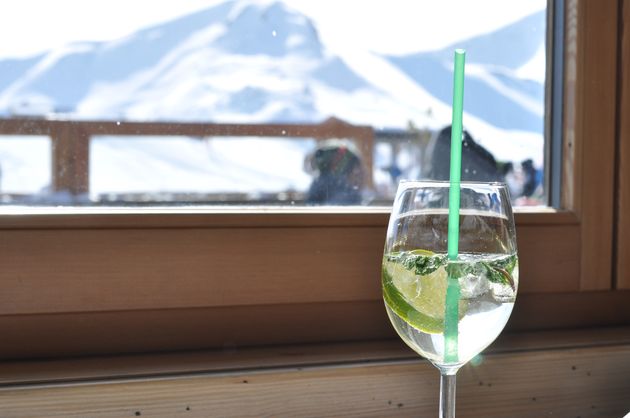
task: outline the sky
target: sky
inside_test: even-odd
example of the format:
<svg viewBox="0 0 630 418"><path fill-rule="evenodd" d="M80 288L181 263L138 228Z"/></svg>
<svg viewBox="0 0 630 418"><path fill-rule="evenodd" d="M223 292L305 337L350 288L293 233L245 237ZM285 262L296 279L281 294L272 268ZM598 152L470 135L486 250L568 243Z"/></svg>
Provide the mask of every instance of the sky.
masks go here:
<svg viewBox="0 0 630 418"><path fill-rule="evenodd" d="M508 1L500 0L315 0L283 0L288 4L313 18L324 41L335 48L348 48L357 45L377 53L398 54L441 48L478 34L490 32L546 7L546 0ZM217 4L220 0L110 0L106 1L64 0L4 0L0 18L0 37L3 41L0 57L24 57L78 41L103 41L121 38L139 29L169 20Z"/></svg>

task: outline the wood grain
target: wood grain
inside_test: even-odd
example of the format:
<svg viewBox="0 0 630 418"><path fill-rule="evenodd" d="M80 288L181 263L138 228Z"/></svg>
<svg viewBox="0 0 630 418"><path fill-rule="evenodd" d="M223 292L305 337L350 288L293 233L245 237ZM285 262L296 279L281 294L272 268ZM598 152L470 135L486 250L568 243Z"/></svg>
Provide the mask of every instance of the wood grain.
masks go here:
<svg viewBox="0 0 630 418"><path fill-rule="evenodd" d="M188 228L277 227L353 227L357 226L386 227L391 213L391 207L275 207L241 206L145 207L141 208L115 207L59 207L53 208L0 206L0 229L36 229L115 229ZM515 212L516 226L579 225L579 220L573 212L544 207L516 207Z"/></svg>
<svg viewBox="0 0 630 418"><path fill-rule="evenodd" d="M613 0L595 2L583 0L567 1L566 18L566 36L567 40L565 74L564 164L563 199L564 208L575 211L581 224L580 290L603 290L612 288L612 231L615 164L616 106L617 79L618 3Z"/></svg>
<svg viewBox="0 0 630 418"><path fill-rule="evenodd" d="M89 147L89 137L81 128L78 124L57 124L50 129L52 152L51 160L52 166L52 185L53 191L70 193L74 195L84 194L89 192L89 158L90 154Z"/></svg>
<svg viewBox="0 0 630 418"><path fill-rule="evenodd" d="M284 345L253 347L232 347L220 349L147 354L79 357L72 358L6 361L0 363L0 386L12 386L30 384L69 383L126 378L141 378L175 376L187 374L230 372L244 369L261 371L276 368L351 365L417 359L417 354L407 347L398 337L385 340ZM630 326L616 327L502 333L494 343L485 350L486 354L550 350L571 350L576 348L601 347L616 345L630 345Z"/></svg>
<svg viewBox="0 0 630 418"><path fill-rule="evenodd" d="M142 309L170 309L174 308L374 300L380 297L380 263L385 232L383 228L241 228L145 230L45 231L6 231L0 238L0 262L3 266L0 284L0 314L21 314Z"/></svg>
<svg viewBox="0 0 630 418"><path fill-rule="evenodd" d="M80 313L0 316L0 327L3 337L0 343L0 359L17 358L43 358L108 354L155 352L217 348L228 350L237 347L262 345L351 341L385 338L394 338L394 332L386 316L382 301L363 302L317 303L184 309L123 311Z"/></svg>
<svg viewBox="0 0 630 418"><path fill-rule="evenodd" d="M616 243L616 289L630 289L630 165L630 116L630 68L630 0L624 0L622 8L622 34L621 61L619 79L619 115L618 162L619 168L617 185L618 190Z"/></svg>
<svg viewBox="0 0 630 418"><path fill-rule="evenodd" d="M0 315L207 307L375 300L380 300L380 263L386 228L382 227L250 228L45 230L5 230L0 237ZM577 290L578 264L575 256L579 249L578 228L572 224L550 227L524 226L518 230L522 269L520 290L524 292L567 291Z"/></svg>
<svg viewBox="0 0 630 418"><path fill-rule="evenodd" d="M580 267L575 258L580 250L580 227L573 225L564 225L560 226L533 226L517 228L517 238L519 251L520 279L519 291L536 293L545 292L566 292L579 290Z"/></svg>
<svg viewBox="0 0 630 418"><path fill-rule="evenodd" d="M55 129L74 128L80 127L89 135L116 135L128 137L139 136L189 136L193 137L234 136L295 137L330 138L338 136L355 138L360 137L374 128L363 125L351 125L333 117L319 124L286 124L272 123L268 124L226 123L153 122L113 121L86 120L76 121L27 118L0 118L0 133L8 135L50 135Z"/></svg>
<svg viewBox="0 0 630 418"><path fill-rule="evenodd" d="M0 316L0 359L19 358L45 358L94 355L193 350L213 348L229 350L251 346L310 343L325 343L397 338L385 314L382 300L373 301L246 306L157 310L145 310L80 313ZM630 292L626 291L600 292L525 294L519 296L506 330L513 331L605 326L630 324Z"/></svg>
<svg viewBox="0 0 630 418"><path fill-rule="evenodd" d="M0 389L0 401L4 418L37 417L93 417L97 418L142 416L161 417L330 417L437 416L439 381L437 371L425 361L414 360L342 366L326 366L172 377L161 379L144 379L78 384L33 386ZM458 381L458 417L515 418L538 418L542 416L581 417L620 417L628 411L627 395L630 391L630 362L626 361L630 354L630 346L618 346L486 355L477 366L467 366L460 371Z"/></svg>
<svg viewBox="0 0 630 418"><path fill-rule="evenodd" d="M581 46L582 37L579 37L578 14L579 0L567 0L565 4L564 23L564 78L563 117L562 172L561 202L562 208L575 212L579 212L581 203L580 193L581 189L579 174L581 170L581 143L577 137L579 128L578 121L578 116L581 112L582 103L578 94L580 77L583 73L579 50Z"/></svg>

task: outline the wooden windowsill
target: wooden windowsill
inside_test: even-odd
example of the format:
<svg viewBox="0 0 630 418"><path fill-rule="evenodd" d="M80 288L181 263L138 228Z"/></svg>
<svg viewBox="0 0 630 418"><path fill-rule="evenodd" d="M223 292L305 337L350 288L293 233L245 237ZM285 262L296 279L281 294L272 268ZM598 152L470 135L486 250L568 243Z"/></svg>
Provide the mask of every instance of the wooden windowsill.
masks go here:
<svg viewBox="0 0 630 418"><path fill-rule="evenodd" d="M0 402L4 416L123 417L127 416L190 417L223 416L436 416L439 382L437 371L396 340L367 342L265 347L207 352L178 353L3 363L0 368ZM627 395L630 391L630 363L626 360L630 354L630 326L609 328L505 334L484 355L479 365L466 365L458 375L458 417L538 417L550 414L557 416L621 416L628 412Z"/></svg>
<svg viewBox="0 0 630 418"><path fill-rule="evenodd" d="M97 356L66 359L54 359L11 361L0 362L0 387L107 380L143 378L159 378L197 374L227 374L245 371L314 367L328 367L385 362L418 361L418 356L397 339L358 342L286 345L238 348L230 347L220 350L110 356ZM564 350L621 345L630 345L630 326L615 327L504 333L484 353L488 355L550 350Z"/></svg>
<svg viewBox="0 0 630 418"><path fill-rule="evenodd" d="M0 207L0 229L105 229L128 228L139 229L162 228L275 227L367 226L386 227L392 207L352 207L332 206L311 207L269 206L265 207L249 206L183 206L176 207ZM515 219L517 225L578 225L579 221L574 212L542 207L515 207Z"/></svg>

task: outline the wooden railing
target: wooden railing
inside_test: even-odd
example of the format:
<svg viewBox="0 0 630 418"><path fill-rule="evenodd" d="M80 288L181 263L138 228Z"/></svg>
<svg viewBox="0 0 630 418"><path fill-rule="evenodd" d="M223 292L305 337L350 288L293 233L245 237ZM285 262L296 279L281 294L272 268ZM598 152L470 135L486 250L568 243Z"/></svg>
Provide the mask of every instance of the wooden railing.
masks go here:
<svg viewBox="0 0 630 418"><path fill-rule="evenodd" d="M185 136L197 138L236 136L302 138L312 138L318 141L334 138L343 138L352 140L360 151L364 169L364 184L370 188L373 183L372 174L373 158L374 132L371 127L353 125L332 117L321 124L226 124L204 123L88 121L76 121L18 118L0 119L0 135L41 135L50 136L52 143L52 191L57 192L67 191L73 195L81 195L89 192L90 138L97 135L122 136Z"/></svg>

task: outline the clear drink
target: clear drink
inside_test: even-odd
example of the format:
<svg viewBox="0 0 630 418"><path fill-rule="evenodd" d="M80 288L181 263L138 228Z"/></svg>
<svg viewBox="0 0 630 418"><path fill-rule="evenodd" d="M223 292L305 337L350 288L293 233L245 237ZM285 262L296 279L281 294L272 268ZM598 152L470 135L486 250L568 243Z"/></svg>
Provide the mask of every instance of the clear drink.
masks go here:
<svg viewBox="0 0 630 418"><path fill-rule="evenodd" d="M408 346L438 366L458 367L471 359L489 345L502 331L513 309L518 282L518 260L516 254L482 254L468 253L460 254L456 261L449 261L446 255L422 249L388 253L383 258L382 278L383 295L388 315L396 331ZM445 352L444 324L448 271L452 272L451 277L456 277L459 286L458 354L457 361L449 360Z"/></svg>

